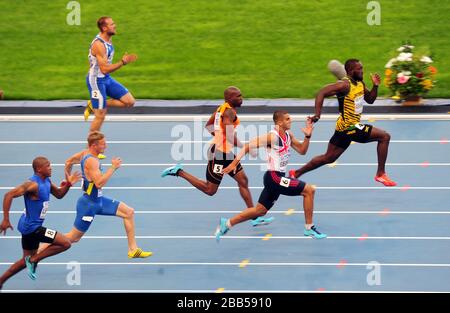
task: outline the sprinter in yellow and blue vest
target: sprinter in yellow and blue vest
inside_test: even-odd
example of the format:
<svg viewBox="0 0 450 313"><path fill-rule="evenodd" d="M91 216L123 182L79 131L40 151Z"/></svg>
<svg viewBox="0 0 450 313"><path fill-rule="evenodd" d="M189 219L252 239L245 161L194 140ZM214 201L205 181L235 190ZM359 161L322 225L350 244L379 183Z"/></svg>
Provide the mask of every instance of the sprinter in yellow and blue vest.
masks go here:
<svg viewBox="0 0 450 313"><path fill-rule="evenodd" d="M242 105L243 100L241 92L238 87L230 86L224 92L224 98L225 102L217 108L215 112L211 115L205 127L209 131L213 137L211 144L208 151L208 163L206 171L206 181L201 180L185 171L181 164L165 169L162 173L161 177L170 176L178 176L183 178L199 190L210 196L214 195L217 191L224 175L223 169L233 162L235 155L233 152L234 147L244 147L237 137L235 130L240 123L236 109ZM240 193L248 208L253 207L253 201L248 186L248 179L240 163L239 162L233 172L228 173L238 184ZM267 225L275 218L271 217L259 217L250 221L253 226Z"/></svg>
<svg viewBox="0 0 450 313"><path fill-rule="evenodd" d="M390 135L385 131L367 124L360 124L364 101L371 104L376 100L378 88L381 80L379 74L371 75L371 79L373 84L372 91L367 89L363 81L363 65L358 59L348 59L345 64L346 76L336 83L328 85L321 89L315 99L315 114L312 118L315 123L320 119L324 98L336 95L339 102L339 116L336 122L336 127L335 132L330 140L326 153L315 157L301 168L295 171L291 170L289 175L296 178L325 164L333 163L348 148L352 141L361 143L365 143L377 141L378 166L375 178L376 181L388 186L396 186L396 183L389 178L385 171L385 167L390 139Z"/></svg>

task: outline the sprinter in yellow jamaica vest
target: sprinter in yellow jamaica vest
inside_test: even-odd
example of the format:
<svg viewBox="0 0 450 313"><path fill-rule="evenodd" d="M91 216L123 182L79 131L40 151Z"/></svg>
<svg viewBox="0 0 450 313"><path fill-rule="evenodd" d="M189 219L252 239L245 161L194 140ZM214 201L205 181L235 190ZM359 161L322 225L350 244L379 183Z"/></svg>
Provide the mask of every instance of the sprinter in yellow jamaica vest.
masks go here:
<svg viewBox="0 0 450 313"><path fill-rule="evenodd" d="M361 143L365 143L377 141L378 168L376 173L375 180L387 186L396 186L396 183L389 178L385 171L385 167L390 139L390 135L385 131L367 124L361 124L360 121L363 108L363 101L372 104L376 100L378 88L381 80L379 74L371 75L371 79L373 84L372 90L368 90L363 81L363 66L359 60L355 59L348 59L345 64L346 76L337 82L326 86L321 89L315 99L315 115L311 118L316 123L320 118L324 98L336 95L339 103L339 116L336 122L336 127L335 132L330 140L326 153L315 157L300 169L290 171L290 176L296 178L325 164L332 163L337 160L344 151L348 148L352 141Z"/></svg>

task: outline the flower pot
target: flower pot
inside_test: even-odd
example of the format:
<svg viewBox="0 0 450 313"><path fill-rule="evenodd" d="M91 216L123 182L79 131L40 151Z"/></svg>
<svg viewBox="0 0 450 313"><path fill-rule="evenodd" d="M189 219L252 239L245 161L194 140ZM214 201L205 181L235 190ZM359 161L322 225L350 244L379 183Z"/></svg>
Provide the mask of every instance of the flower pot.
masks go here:
<svg viewBox="0 0 450 313"><path fill-rule="evenodd" d="M407 96L402 103L403 106L412 106L423 105L422 97L420 96Z"/></svg>

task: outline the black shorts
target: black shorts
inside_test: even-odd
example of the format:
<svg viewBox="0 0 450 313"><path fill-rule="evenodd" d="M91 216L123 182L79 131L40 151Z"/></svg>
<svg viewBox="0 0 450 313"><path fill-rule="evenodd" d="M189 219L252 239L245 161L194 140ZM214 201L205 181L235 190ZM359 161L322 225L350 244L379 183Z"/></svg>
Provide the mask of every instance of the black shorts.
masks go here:
<svg viewBox="0 0 450 313"><path fill-rule="evenodd" d="M22 248L25 250L37 250L41 242L48 243L53 243L56 237L57 231L46 228L41 226L33 232L29 234L23 235L22 236Z"/></svg>
<svg viewBox="0 0 450 313"><path fill-rule="evenodd" d="M369 141L371 132L373 127L372 125L364 124L358 124L347 129L343 131L336 131L332 137L329 142L334 145L344 149L344 150L348 148L352 141L362 143L366 143Z"/></svg>
<svg viewBox="0 0 450 313"><path fill-rule="evenodd" d="M299 196L303 191L306 185L306 183L300 180L287 178L285 177L285 173L273 171L267 171L264 176L264 188L259 198L258 202L264 206L268 210L272 208L275 203L278 199L280 195L295 196Z"/></svg>
<svg viewBox="0 0 450 313"><path fill-rule="evenodd" d="M225 153L221 151L215 149L215 145L213 144L208 151L208 163L206 171L206 180L219 186L223 177L223 169L230 165L234 161L235 157L234 153L230 152L231 153ZM230 176L233 177L243 169L241 163L239 162L235 170L235 171L229 173Z"/></svg>

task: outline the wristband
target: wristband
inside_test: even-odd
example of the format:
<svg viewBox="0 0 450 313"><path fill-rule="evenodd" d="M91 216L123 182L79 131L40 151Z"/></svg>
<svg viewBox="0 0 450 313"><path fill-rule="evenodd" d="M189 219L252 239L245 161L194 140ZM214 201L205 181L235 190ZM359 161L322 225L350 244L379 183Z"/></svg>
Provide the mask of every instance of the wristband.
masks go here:
<svg viewBox="0 0 450 313"><path fill-rule="evenodd" d="M311 135L307 136L304 137L309 139L310 137L311 139Z"/></svg>

